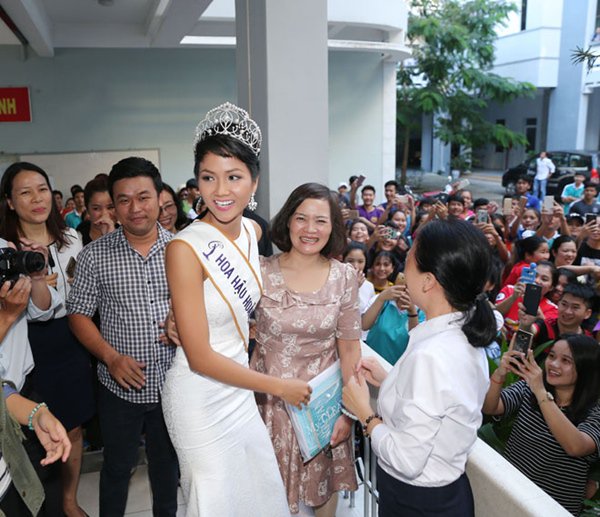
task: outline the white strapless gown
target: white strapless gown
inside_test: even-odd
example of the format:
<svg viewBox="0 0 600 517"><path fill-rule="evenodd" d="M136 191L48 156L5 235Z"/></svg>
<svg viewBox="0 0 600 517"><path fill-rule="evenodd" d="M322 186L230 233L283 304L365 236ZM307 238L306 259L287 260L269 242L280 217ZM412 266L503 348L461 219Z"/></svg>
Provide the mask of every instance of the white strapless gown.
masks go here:
<svg viewBox="0 0 600 517"><path fill-rule="evenodd" d="M166 424L178 457L181 471L181 483L187 508L186 517L290 517L284 488L271 441L257 408L253 392L228 385L191 371L183 350L179 348L165 381L162 396L162 403ZM237 331L228 308L211 282L207 280L203 285L212 348L248 368L248 359L244 344ZM248 249L247 239L244 231L236 242L242 251ZM250 259L256 271L260 271L256 251ZM252 249L256 250L255 236L252 231Z"/></svg>

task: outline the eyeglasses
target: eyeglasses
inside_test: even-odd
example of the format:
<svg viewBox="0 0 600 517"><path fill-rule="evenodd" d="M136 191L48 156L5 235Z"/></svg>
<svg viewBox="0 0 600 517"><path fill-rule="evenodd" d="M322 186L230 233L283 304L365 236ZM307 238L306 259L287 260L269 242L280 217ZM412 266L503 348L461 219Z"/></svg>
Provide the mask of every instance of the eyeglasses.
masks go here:
<svg viewBox="0 0 600 517"><path fill-rule="evenodd" d="M166 212L175 212L177 211L177 207L175 203L171 202L172 203L167 203L162 206L159 207L159 213Z"/></svg>

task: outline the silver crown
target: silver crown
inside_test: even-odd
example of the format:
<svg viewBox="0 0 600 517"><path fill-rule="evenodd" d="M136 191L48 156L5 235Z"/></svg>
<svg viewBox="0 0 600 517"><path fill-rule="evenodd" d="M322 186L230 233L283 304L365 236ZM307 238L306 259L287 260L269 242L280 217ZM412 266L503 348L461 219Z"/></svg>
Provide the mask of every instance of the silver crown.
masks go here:
<svg viewBox="0 0 600 517"><path fill-rule="evenodd" d="M195 134L194 149L199 142L211 136L219 134L230 136L249 146L257 157L260 153L262 137L261 131L257 123L249 117L248 112L231 103L227 102L219 106L208 111L204 119L198 124Z"/></svg>

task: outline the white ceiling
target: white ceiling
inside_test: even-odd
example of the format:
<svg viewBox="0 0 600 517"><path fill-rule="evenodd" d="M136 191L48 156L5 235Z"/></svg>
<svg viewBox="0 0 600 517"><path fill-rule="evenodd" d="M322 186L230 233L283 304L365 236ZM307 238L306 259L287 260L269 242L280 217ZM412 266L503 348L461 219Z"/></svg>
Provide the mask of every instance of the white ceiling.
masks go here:
<svg viewBox="0 0 600 517"><path fill-rule="evenodd" d="M213 0L114 0L110 6L99 5L98 0L0 0L0 5L25 37L34 52L41 56L52 57L56 48L65 47L131 48L173 48L179 46L183 38L188 35L229 36L235 31L233 22L234 0L214 0L211 17L216 23L207 23L206 17L200 24L199 20ZM7 26L0 20L0 44L19 44L18 40ZM219 16L224 16L227 21L219 21Z"/></svg>

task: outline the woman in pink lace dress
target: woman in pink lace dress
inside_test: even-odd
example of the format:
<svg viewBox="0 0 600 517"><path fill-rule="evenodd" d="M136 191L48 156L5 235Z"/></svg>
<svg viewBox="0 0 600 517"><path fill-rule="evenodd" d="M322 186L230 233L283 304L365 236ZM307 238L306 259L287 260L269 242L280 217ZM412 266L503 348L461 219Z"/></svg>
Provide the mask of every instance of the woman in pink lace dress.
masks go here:
<svg viewBox="0 0 600 517"><path fill-rule="evenodd" d="M355 269L328 257L340 255L345 245L344 230L341 214L327 187L310 182L294 190L272 223L272 240L284 253L262 260L263 295L256 310L256 346L250 366L260 372L283 378L296 378L308 381L339 359L345 383L352 376L360 355L359 341L361 330L358 303L358 284ZM312 509L317 517L334 516L337 503L336 491L357 489L354 466L353 447L350 439L352 420L342 415L336 422L331 439L331 449L322 452L305 464L282 399L272 395L256 394L259 409L270 434L286 489L290 511L294 514Z"/></svg>

